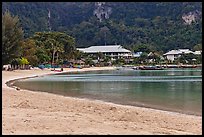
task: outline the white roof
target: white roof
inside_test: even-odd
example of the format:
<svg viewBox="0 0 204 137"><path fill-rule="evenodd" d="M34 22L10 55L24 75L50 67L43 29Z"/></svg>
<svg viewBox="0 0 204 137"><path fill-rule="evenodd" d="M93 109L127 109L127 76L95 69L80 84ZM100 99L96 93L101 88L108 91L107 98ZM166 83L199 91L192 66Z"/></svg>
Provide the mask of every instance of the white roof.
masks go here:
<svg viewBox="0 0 204 137"><path fill-rule="evenodd" d="M108 45L106 46L93 46L86 48L76 48L79 50L86 53L94 53L103 52L101 53L105 52L106 53L111 52L111 53L115 52L119 53L117 52L124 53L130 53L131 51L124 48L120 45Z"/></svg>
<svg viewBox="0 0 204 137"><path fill-rule="evenodd" d="M173 55L181 53L180 51L176 50L172 50L168 52L163 55Z"/></svg>
<svg viewBox="0 0 204 137"><path fill-rule="evenodd" d="M195 51L194 54L199 55L203 52L201 51Z"/></svg>
<svg viewBox="0 0 204 137"><path fill-rule="evenodd" d="M193 52L188 49L179 49L179 51L186 53L191 53Z"/></svg>
<svg viewBox="0 0 204 137"><path fill-rule="evenodd" d="M188 49L179 49L177 50L172 50L164 54L165 55L175 55L185 53L185 54L190 53L194 53Z"/></svg>

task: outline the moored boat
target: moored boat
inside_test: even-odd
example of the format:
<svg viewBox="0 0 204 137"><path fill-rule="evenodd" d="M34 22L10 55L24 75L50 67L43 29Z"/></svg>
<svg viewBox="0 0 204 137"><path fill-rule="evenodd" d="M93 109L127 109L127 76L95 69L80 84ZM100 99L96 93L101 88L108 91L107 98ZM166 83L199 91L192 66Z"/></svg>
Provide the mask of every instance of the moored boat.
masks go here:
<svg viewBox="0 0 204 137"><path fill-rule="evenodd" d="M142 70L163 70L164 68L157 66L140 66L139 69Z"/></svg>
<svg viewBox="0 0 204 137"><path fill-rule="evenodd" d="M196 68L198 66L196 65L181 65L180 68Z"/></svg>

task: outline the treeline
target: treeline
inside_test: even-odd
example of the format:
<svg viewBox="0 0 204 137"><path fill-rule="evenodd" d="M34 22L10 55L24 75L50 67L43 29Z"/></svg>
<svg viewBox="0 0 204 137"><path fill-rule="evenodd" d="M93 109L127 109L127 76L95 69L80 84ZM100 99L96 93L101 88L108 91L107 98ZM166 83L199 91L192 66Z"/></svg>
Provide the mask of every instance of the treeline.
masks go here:
<svg viewBox="0 0 204 137"><path fill-rule="evenodd" d="M76 42L76 47L87 47L93 45L116 44L120 44L131 50L136 52L139 47L145 46L157 51L166 52L171 49L186 48L192 49L195 45L202 43L202 17L199 18L190 25L184 24L183 15L197 11L202 12L202 2L107 2L101 6L112 8L108 18L101 21L93 14L98 5L93 2L61 2L57 3L35 2L31 2L27 3L23 2L4 2L2 8L2 12L9 10L14 15L18 15L24 31L25 38L32 36L37 32L42 31L48 31L48 13L50 10L50 18L51 30L56 31L63 32L75 38Z"/></svg>
<svg viewBox="0 0 204 137"><path fill-rule="evenodd" d="M15 66L13 67L18 69L20 67L24 68L24 66L29 64L33 66L37 66L40 64L63 64L63 61L74 58L75 52L76 52L75 43L75 39L72 37L64 33L52 31L53 32L37 32L32 36L28 38L24 38L23 35L24 35L23 30L19 22L19 18L16 16L12 16L9 12L5 12L2 16L2 67L3 69L3 65L7 65L8 64L14 65Z"/></svg>

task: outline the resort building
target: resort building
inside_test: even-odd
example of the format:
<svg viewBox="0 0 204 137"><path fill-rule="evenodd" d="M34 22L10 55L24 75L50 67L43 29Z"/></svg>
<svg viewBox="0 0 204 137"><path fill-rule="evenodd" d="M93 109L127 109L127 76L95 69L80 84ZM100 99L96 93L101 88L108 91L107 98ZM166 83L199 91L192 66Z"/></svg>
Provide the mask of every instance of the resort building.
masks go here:
<svg viewBox="0 0 204 137"><path fill-rule="evenodd" d="M110 56L111 58L111 60L113 60L121 58L128 59L132 57L132 53L131 51L124 48L120 45L107 45L105 46L93 46L86 48L76 48L80 51L85 52L83 53L93 54L102 53L106 56Z"/></svg>
<svg viewBox="0 0 204 137"><path fill-rule="evenodd" d="M180 49L176 50L172 50L164 54L163 54L168 60L173 61L177 58L181 56L183 54L187 54L191 53L195 54L199 54L200 53L196 51L195 53L192 51L188 49Z"/></svg>
<svg viewBox="0 0 204 137"><path fill-rule="evenodd" d="M194 54L197 55L201 55L202 53L202 51L195 51Z"/></svg>

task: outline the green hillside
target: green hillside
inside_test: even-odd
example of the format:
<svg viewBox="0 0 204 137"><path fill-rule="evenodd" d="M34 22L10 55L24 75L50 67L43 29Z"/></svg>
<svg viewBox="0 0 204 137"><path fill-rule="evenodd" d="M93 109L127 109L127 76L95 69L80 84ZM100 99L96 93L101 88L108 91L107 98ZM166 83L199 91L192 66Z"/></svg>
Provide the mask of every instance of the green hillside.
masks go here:
<svg viewBox="0 0 204 137"><path fill-rule="evenodd" d="M142 44L152 50L156 50L165 52L172 49L183 48L187 48L191 49L196 45L202 43L202 3L200 2L150 2L108 2L104 3L84 2L60 2L56 3L46 2L4 2L2 6L2 12L9 10L14 15L18 15L24 30L24 37L28 37L33 36L34 33L40 31L49 31L48 14L50 10L50 23L52 31L57 31L64 32L76 38L76 47L87 47L93 45L116 44L120 44L130 49L137 51L137 50ZM193 21L186 22L188 18Z"/></svg>

